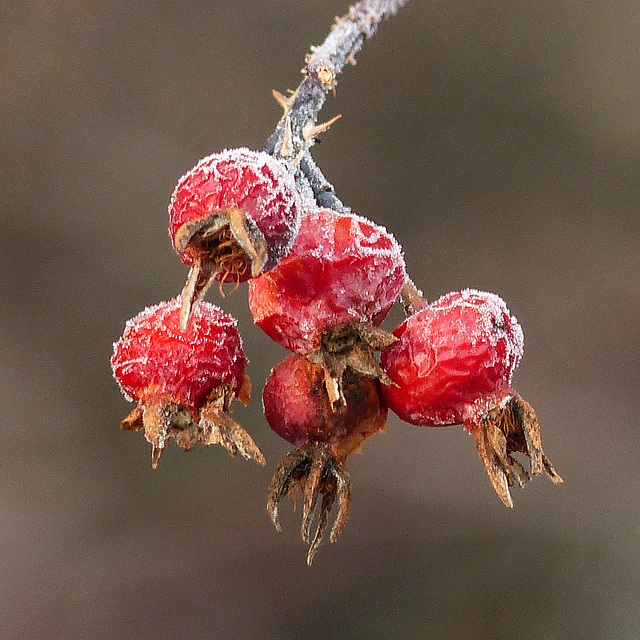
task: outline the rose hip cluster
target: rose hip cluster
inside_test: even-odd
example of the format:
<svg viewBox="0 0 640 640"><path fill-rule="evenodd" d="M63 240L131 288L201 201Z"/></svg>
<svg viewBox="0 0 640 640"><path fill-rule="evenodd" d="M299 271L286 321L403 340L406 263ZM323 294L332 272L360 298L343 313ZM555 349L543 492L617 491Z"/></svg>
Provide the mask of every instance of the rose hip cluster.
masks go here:
<svg viewBox="0 0 640 640"><path fill-rule="evenodd" d="M272 430L295 447L277 467L269 487L267 511L279 531L278 507L285 495L302 502L302 538L309 546L307 560L310 565L336 507L329 538L334 542L343 530L349 514L352 490L346 461L370 437L386 429L388 409L415 426L461 425L474 436L477 450L493 486L505 505L512 506L509 488L545 471L555 483L563 482L541 449L539 424L533 409L510 385L524 349L521 327L498 296L470 289L449 293L428 305L408 278L401 247L386 229L361 216L317 206L297 188L294 164L261 152L235 148L205 158L179 180L169 205L169 235L178 256L191 269L179 297L144 310L127 323L123 335L114 345L111 363L115 377L126 397L138 403L120 428L143 431L152 448L152 464L155 469L165 448L172 439L185 451L199 444L220 444L229 451L265 465L264 457L250 435L230 415L234 400L249 403L251 384L245 373L247 361L235 319L203 299L212 282L237 286L248 280L248 302L255 324L291 354L273 368L262 390L264 415ZM394 303L400 299L409 317L390 333L380 327ZM513 456L519 453L529 461L528 470Z"/></svg>

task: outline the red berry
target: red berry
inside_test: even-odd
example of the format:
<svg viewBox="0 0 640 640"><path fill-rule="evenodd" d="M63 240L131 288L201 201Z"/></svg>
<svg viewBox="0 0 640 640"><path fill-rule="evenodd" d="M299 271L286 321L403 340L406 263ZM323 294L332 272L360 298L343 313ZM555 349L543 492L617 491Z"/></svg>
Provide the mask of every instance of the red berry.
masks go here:
<svg viewBox="0 0 640 640"><path fill-rule="evenodd" d="M462 423L465 411L481 396L508 387L523 350L523 333L515 317L511 316L504 302L496 295L467 289L461 292L450 293L405 320L393 333L400 340L381 355L381 365L397 386L390 386L384 390L390 408L405 421L422 426L443 426Z"/></svg>
<svg viewBox="0 0 640 640"><path fill-rule="evenodd" d="M342 373L347 366L362 374L387 380L372 354L372 350L385 348L394 340L378 327L386 316L407 279L402 250L392 235L383 228L362 217L351 214L341 214L329 209L319 209L304 217L298 235L290 252L277 267L249 283L249 303L255 322L274 340L289 350L302 354L315 354L315 360L324 364L328 374L327 381L332 403L345 402L339 390Z"/></svg>
<svg viewBox="0 0 640 640"><path fill-rule="evenodd" d="M235 320L213 305L204 302L195 309L188 329L184 332L179 328L181 299L174 299L148 308L127 322L123 336L115 343L111 363L114 376L126 397L138 403L137 408L122 422L121 429L144 430L146 438L152 445L152 461L155 469L167 442L172 438L186 451L200 442L206 444L223 444L234 456L238 450L245 456L264 464L264 458L251 438L228 414L233 400L237 397L246 403L250 392L250 382L245 373L247 362Z"/></svg>
<svg viewBox="0 0 640 640"><path fill-rule="evenodd" d="M274 267L290 248L299 228L301 204L293 175L283 163L263 152L240 148L223 151L204 158L180 179L173 193L169 207L169 233L174 247L184 263L192 267L183 296L185 308L181 327L186 328L190 306L202 297L213 280L242 282Z"/></svg>
<svg viewBox="0 0 640 640"><path fill-rule="evenodd" d="M325 374L322 365L314 364L301 355L292 355L275 367L268 378L263 391L263 404L266 419L273 430L287 441L297 446L278 466L271 483L267 508L278 531L278 504L284 496L302 494L304 502L302 524L302 538L310 545L307 561L311 563L325 530L334 502L338 503L338 513L329 538L334 542L342 531L347 521L351 499L351 483L345 460L349 454L360 451L364 441L385 428L387 411L381 399L378 381L349 372L345 374L343 389L347 404L334 410L324 384ZM312 540L310 534L315 507L319 503L318 525Z"/></svg>
<svg viewBox="0 0 640 640"><path fill-rule="evenodd" d="M353 214L341 214L329 209L319 209L303 218L298 236L290 252L275 269L251 281L249 288L249 303L255 322L274 340L291 351L307 354L318 348L322 332L327 328L346 323L370 323L380 325L396 299L407 278L402 251L394 237L383 228L364 218Z"/></svg>
<svg viewBox="0 0 640 640"><path fill-rule="evenodd" d="M321 366L310 362L306 357L295 354L285 359L272 370L263 388L263 404L265 416L272 429L285 440L297 446L302 446L313 443L326 443L337 458L344 459L352 453L359 450L366 439L384 427L387 409L381 405L378 382L372 379L348 373L345 377L344 392L347 404L336 409L332 407L324 385L324 372Z"/></svg>
<svg viewBox="0 0 640 640"><path fill-rule="evenodd" d="M389 407L404 420L419 426L444 426L462 423L476 438L479 453L496 491L507 506L512 506L508 486L528 480L528 474L512 456L513 451L523 453L530 459L532 475L538 475L544 469L556 483L562 481L544 454L540 445L539 425L534 410L510 387L513 374L523 353L523 335L520 326L503 301L497 295L469 289L447 294L430 305L407 318L393 333L399 340L382 354L380 364L395 384L383 387L383 393Z"/></svg>

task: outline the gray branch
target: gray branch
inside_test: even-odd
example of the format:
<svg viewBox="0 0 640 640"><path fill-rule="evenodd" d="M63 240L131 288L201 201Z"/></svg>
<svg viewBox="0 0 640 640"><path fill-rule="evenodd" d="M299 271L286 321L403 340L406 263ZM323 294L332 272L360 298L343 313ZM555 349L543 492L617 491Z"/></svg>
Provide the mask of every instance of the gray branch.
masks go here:
<svg viewBox="0 0 640 640"><path fill-rule="evenodd" d="M304 71L305 77L294 93L288 99L280 96L285 113L263 149L276 157L295 162L297 166L297 177L304 182L304 186L311 189L318 204L342 211L344 207L333 191L333 187L326 179L312 158L309 149L313 144L315 135L320 132L320 127L316 127L319 113L329 92L334 91L337 81L337 75L341 73L347 63L355 65L355 56L360 50L365 40L375 33L381 21L395 14L409 0L362 0L349 9L348 14L338 19L324 42L319 47L312 47L311 52L306 58Z"/></svg>

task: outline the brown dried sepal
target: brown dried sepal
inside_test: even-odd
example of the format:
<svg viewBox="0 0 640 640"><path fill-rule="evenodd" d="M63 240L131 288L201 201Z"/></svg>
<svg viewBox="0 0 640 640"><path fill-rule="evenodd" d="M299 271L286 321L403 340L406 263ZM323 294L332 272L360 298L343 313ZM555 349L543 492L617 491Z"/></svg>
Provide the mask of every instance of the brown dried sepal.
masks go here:
<svg viewBox="0 0 640 640"><path fill-rule="evenodd" d="M264 268L268 258L267 244L263 234L252 219L239 209L218 210L209 217L184 224L177 231L174 240L176 251L180 254L187 252L192 256L193 262L187 281L182 292L182 307L180 319L181 330L185 331L193 306L203 298L214 280L218 277L221 295L225 295L222 288L225 282L235 280L237 286L242 276L250 269L252 277L259 275Z"/></svg>
<svg viewBox="0 0 640 640"><path fill-rule="evenodd" d="M239 453L245 458L252 460L261 465L266 465L266 459L251 437L242 426L230 417L231 403L235 395L227 388L219 387L215 396L211 397L201 412L199 424L201 441L208 446L218 444L222 446L234 457ZM248 376L245 376L243 387L237 397L246 405L248 401L246 386L249 380Z"/></svg>
<svg viewBox="0 0 640 640"><path fill-rule="evenodd" d="M540 475L544 471L555 484L562 484L563 480L544 453L542 448L539 422L532 406L518 395L514 393L503 398L495 407L474 413L465 419L464 427L475 436L477 450L496 493L508 508L514 507L509 488L517 484L522 487L530 480L530 476ZM523 454L529 461L529 472L513 457L513 453Z"/></svg>
<svg viewBox="0 0 640 640"><path fill-rule="evenodd" d="M306 356L310 361L323 366L325 375L325 385L333 409L346 404L343 388L343 375L348 366L353 372L370 378L379 380L382 384L389 385L395 384L380 366L373 352L385 350L398 340L395 336L370 323L345 323L325 330L322 334L319 348Z"/></svg>
<svg viewBox="0 0 640 640"><path fill-rule="evenodd" d="M331 529L329 538L332 543L336 541L342 532L348 520L352 497L350 476L344 459L336 456L324 442L300 447L286 456L275 471L269 488L267 510L277 531L282 531L278 518L278 509L280 501L286 496L291 497L296 504L299 498L303 503L303 511L301 529L302 539L308 544L307 563L310 567L325 533L334 504L337 503L337 513ZM312 537L311 533L317 512L317 524Z"/></svg>
<svg viewBox="0 0 640 640"><path fill-rule="evenodd" d="M153 396L144 401L140 401L136 407L121 423L121 429L137 431L144 430L145 437L152 446L152 468L156 469L166 445L172 440L184 451L188 451L198 444L210 445L221 444L233 457L239 453L244 457L262 465L266 465L266 460L258 447L243 427L229 416L231 404L235 397L228 387L222 385L209 399L197 417L188 407L165 396ZM248 376L237 396L242 401L248 400L247 394Z"/></svg>

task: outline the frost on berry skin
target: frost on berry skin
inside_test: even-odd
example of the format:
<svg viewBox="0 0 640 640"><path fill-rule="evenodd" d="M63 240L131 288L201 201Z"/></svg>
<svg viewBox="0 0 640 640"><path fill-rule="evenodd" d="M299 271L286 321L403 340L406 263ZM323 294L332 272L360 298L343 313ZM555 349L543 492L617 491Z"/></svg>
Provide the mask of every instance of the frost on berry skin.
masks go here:
<svg viewBox="0 0 640 640"><path fill-rule="evenodd" d="M191 307L202 298L213 281L240 283L273 268L288 251L298 231L301 213L301 204L293 175L283 163L264 152L239 148L222 151L204 158L180 179L173 193L169 207L169 233L174 247L184 263L192 267L183 291L182 329L186 329Z"/></svg>
<svg viewBox="0 0 640 640"><path fill-rule="evenodd" d="M288 357L273 369L266 382L263 392L263 404L265 416L273 431L297 447L283 459L276 469L269 488L267 510L277 530L282 531L277 517L279 503L286 496L303 501L301 533L303 539L309 546L307 562L310 566L321 541L333 507L337 502L337 513L330 535L330 541L335 542L346 525L351 504L351 481L346 465L346 457L360 450L365 441L379 431L385 430L387 411L380 394L379 381L350 372L345 373L343 385L346 405L334 409L326 390L322 366L311 362L303 356L295 354ZM317 523L315 534L311 535L316 511Z"/></svg>
<svg viewBox="0 0 640 640"><path fill-rule="evenodd" d="M507 507L514 506L508 488L516 483L523 487L530 476L512 454L521 453L529 459L531 475L538 475L545 471L556 484L563 481L542 451L539 424L533 408L512 389L511 384L513 374L523 354L523 333L515 317L511 315L503 300L494 294L468 289L449 293L407 318L393 333L400 340L381 355L381 366L395 383L382 389L389 408L405 421L418 426L445 426L461 424L475 437L478 452L496 492Z"/></svg>
<svg viewBox="0 0 640 640"><path fill-rule="evenodd" d="M291 351L306 355L325 366L327 387L333 404L345 404L339 381L347 367L363 375L381 379L385 384L390 382L378 365L372 351L385 349L396 340L379 327L408 279L401 247L387 230L363 217L352 214L341 214L329 209L317 209L304 217L297 237L289 253L278 266L249 283L249 304L255 322L275 341Z"/></svg>
<svg viewBox="0 0 640 640"><path fill-rule="evenodd" d="M267 462L249 434L229 416L233 400L237 398L247 405L250 393L250 379L244 374L247 362L235 320L215 306L204 302L195 309L187 331L182 331L179 326L182 303L179 297L148 308L127 322L123 335L114 344L111 364L114 376L126 398L137 403L136 408L122 421L121 429L144 430L146 438L152 446L152 467L156 468L167 443L172 439L185 451L200 443L207 445L220 444L235 456L238 452L262 465Z"/></svg>

